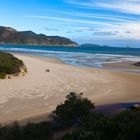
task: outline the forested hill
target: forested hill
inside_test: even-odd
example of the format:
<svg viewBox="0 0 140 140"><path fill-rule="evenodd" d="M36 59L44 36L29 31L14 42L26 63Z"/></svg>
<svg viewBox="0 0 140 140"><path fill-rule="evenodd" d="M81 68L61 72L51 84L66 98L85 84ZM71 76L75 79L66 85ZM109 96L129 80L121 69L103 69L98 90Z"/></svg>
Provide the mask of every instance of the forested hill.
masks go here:
<svg viewBox="0 0 140 140"><path fill-rule="evenodd" d="M14 29L13 28L0 26L0 44L12 44L29 45L34 45L51 46L78 46L78 44L67 38L62 37L58 36L47 36L44 34L37 34L31 31L18 31Z"/></svg>

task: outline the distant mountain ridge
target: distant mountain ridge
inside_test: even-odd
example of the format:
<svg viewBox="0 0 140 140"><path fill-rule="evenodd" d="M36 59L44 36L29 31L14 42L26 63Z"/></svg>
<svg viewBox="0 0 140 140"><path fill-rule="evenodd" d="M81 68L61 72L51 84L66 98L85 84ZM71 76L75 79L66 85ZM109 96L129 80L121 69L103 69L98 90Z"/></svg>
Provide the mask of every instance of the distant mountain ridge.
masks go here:
<svg viewBox="0 0 140 140"><path fill-rule="evenodd" d="M12 44L29 45L34 45L55 46L77 46L79 45L75 42L67 38L58 36L47 36L44 34L37 34L32 31L18 31L15 29L10 27L6 27L0 26L0 44Z"/></svg>
<svg viewBox="0 0 140 140"><path fill-rule="evenodd" d="M104 45L92 44L88 43L86 44L82 44L79 46L84 47L109 47L111 46Z"/></svg>

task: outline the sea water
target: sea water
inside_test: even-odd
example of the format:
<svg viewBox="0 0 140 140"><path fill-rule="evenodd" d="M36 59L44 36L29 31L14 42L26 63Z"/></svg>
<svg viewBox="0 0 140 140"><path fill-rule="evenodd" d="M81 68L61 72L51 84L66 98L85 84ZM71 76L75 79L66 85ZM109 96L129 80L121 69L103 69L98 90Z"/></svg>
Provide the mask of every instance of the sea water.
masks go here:
<svg viewBox="0 0 140 140"><path fill-rule="evenodd" d="M66 63L74 65L83 66L98 67L102 67L102 64L107 63L114 63L131 61L136 62L140 61L140 48L132 48L106 47L96 47L92 46L88 47L87 46L75 47L68 47L62 46L64 47L56 46L36 46L18 45L0 45L0 51L11 52L26 53L30 53L36 55L50 57L52 57L60 59Z"/></svg>

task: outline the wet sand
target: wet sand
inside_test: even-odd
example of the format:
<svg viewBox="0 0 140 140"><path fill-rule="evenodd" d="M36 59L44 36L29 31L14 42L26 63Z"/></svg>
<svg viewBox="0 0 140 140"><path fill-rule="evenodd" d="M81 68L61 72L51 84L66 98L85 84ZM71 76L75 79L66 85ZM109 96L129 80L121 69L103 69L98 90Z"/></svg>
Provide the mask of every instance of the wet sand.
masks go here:
<svg viewBox="0 0 140 140"><path fill-rule="evenodd" d="M135 73L139 73L140 75L140 67L133 64L137 63L135 62L130 61L126 62L114 63L103 64L104 68L111 69L115 70L128 72Z"/></svg>

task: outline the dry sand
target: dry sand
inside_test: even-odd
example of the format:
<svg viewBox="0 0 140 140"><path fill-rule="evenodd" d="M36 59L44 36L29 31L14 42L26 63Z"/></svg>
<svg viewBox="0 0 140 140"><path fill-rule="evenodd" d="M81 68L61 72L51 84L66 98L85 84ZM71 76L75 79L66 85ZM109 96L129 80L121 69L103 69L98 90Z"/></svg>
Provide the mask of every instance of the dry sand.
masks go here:
<svg viewBox="0 0 140 140"><path fill-rule="evenodd" d="M118 72L100 69L82 67L78 67L64 64L54 59L46 59L39 57L33 57L19 54L15 54L15 56L24 61L25 65L27 66L28 72L24 77L19 77L11 79L0 80L0 123L8 123L12 121L16 120L20 121L26 118L36 118L36 116L40 116L45 113L49 113L55 109L56 105L64 101L66 95L70 92L83 92L85 97L87 97L98 105L104 104L115 103L119 103L133 101L140 101L140 73L134 73ZM50 72L46 72L46 68L50 70ZM46 116L42 117L45 118Z"/></svg>

